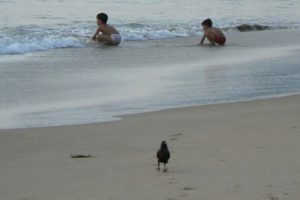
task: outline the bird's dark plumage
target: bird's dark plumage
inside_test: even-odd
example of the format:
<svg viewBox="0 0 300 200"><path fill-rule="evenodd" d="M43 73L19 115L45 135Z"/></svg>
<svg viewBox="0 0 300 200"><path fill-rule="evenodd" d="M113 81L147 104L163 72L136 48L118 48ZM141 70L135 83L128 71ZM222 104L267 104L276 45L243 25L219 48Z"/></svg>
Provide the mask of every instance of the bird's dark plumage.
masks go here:
<svg viewBox="0 0 300 200"><path fill-rule="evenodd" d="M160 148L157 153L158 164L158 168L156 169L160 170L160 163L163 163L164 165L164 171L166 171L166 162L167 164L170 157L170 153L166 142L162 140Z"/></svg>

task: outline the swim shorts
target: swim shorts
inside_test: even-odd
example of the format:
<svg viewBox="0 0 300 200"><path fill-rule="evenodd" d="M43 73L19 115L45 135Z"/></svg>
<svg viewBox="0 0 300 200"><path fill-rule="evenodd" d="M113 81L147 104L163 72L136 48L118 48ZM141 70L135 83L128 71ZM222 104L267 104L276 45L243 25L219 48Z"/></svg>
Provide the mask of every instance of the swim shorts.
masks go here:
<svg viewBox="0 0 300 200"><path fill-rule="evenodd" d="M120 44L122 39L120 34L112 34L111 37L112 41L114 45L119 45Z"/></svg>
<svg viewBox="0 0 300 200"><path fill-rule="evenodd" d="M219 44L220 45L224 45L226 41L226 38L221 36L215 36L215 42Z"/></svg>

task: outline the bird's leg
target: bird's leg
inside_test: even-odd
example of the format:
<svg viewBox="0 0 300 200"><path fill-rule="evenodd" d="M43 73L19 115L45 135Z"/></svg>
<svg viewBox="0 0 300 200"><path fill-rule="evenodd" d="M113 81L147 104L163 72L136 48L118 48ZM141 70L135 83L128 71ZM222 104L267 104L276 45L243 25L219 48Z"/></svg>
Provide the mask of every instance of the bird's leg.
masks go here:
<svg viewBox="0 0 300 200"><path fill-rule="evenodd" d="M167 172L166 163L164 163L164 172Z"/></svg>
<svg viewBox="0 0 300 200"><path fill-rule="evenodd" d="M158 160L157 170L160 171L160 162Z"/></svg>

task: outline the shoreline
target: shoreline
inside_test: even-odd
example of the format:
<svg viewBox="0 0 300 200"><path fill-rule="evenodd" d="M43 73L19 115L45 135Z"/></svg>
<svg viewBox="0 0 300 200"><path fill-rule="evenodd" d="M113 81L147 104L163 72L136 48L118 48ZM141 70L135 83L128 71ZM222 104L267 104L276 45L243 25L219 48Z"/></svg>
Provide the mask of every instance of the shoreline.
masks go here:
<svg viewBox="0 0 300 200"><path fill-rule="evenodd" d="M95 43L86 42L89 40L89 36L77 35L79 36L73 36L73 43L65 39L67 38L61 38L60 44L56 44L58 41L53 41L54 44L44 44L39 47L37 43L32 44L32 49L24 44L20 43L20 47L18 47L22 49L17 49L17 48L13 50L8 47L5 47L7 52L3 51L0 55L0 58L7 60L14 59L14 57L20 58L27 55L33 54L64 49L77 49L77 48L81 49L88 48L91 46L96 46L98 45ZM268 31L268 32L273 31L299 31L300 27L277 27L267 26L256 24L241 24L234 27L226 27L220 28L224 31L225 35L231 35L232 33L236 34L245 33L257 32ZM192 35L187 35L183 36L179 34L174 36L170 31L169 36L164 37L164 36L156 38L148 38L146 37L142 39L138 37L135 39L124 39L120 45L124 47L123 43L128 43L124 45L129 47L133 44L142 43L149 43L153 42L155 43L176 40L190 40L194 39L198 40L202 37L202 32ZM41 43L45 42L44 40L40 40Z"/></svg>
<svg viewBox="0 0 300 200"><path fill-rule="evenodd" d="M236 33L228 33L228 43L226 47L216 48L193 46L197 38L181 38L140 42L129 42L119 47L93 47L77 49L63 49L26 55L23 60L4 61L0 69L0 73L7 74L0 81L0 98L4 106L0 110L0 127L4 129L30 127L42 127L75 124L83 124L115 120L114 116L136 113L140 113L171 108L241 101L265 98L285 94L292 94L299 93L298 52L300 48L299 42L295 42L299 35L300 30L272 30L263 31Z"/></svg>
<svg viewBox="0 0 300 200"><path fill-rule="evenodd" d="M107 121L103 121L87 123L77 124L64 125L50 126L33 127L23 128L0 129L0 133L8 131L8 132L13 131L22 131L30 129L38 129L59 128L64 128L76 126L81 126L98 125L108 123L112 123L116 122L121 121L129 117L137 117L140 115L146 115L154 113L166 112L174 110L186 109L199 108L210 106L219 106L231 104L250 103L250 102L263 101L277 99L285 98L294 97L300 96L300 93L296 93L294 94L288 94L276 95L268 97L258 99L254 99L238 101L229 102L217 103L199 105L185 106L176 107L172 108L168 108L150 111L134 113L130 114L121 115L113 116L114 119Z"/></svg>
<svg viewBox="0 0 300 200"><path fill-rule="evenodd" d="M84 199L89 200L100 199L127 200L145 200L188 199L195 200L200 198L209 200L218 199L230 200L235 199L256 199L260 200L281 199L297 199L300 195L298 188L300 183L300 160L297 155L300 150L299 122L300 118L300 95L245 102L182 108L168 110L128 116L119 121L96 124L0 131L0 171L1 179L6 181L0 182L0 191L3 199L11 200L32 199L47 200L51 199L64 200ZM155 154L161 140L166 140L171 151L171 156L167 173L156 171L156 163ZM92 158L71 159L72 154L92 155Z"/></svg>

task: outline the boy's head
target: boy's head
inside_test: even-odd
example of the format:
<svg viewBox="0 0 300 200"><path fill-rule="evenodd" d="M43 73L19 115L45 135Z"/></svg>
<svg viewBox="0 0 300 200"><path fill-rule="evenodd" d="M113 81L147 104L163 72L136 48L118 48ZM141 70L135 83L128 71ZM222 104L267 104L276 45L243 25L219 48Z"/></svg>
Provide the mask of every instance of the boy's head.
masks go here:
<svg viewBox="0 0 300 200"><path fill-rule="evenodd" d="M209 19L205 19L202 23L203 30L204 29L211 28L213 24L211 19L207 18Z"/></svg>
<svg viewBox="0 0 300 200"><path fill-rule="evenodd" d="M102 24L106 24L108 19L108 18L107 14L103 13L99 13L96 17L97 19L97 23L98 25Z"/></svg>

